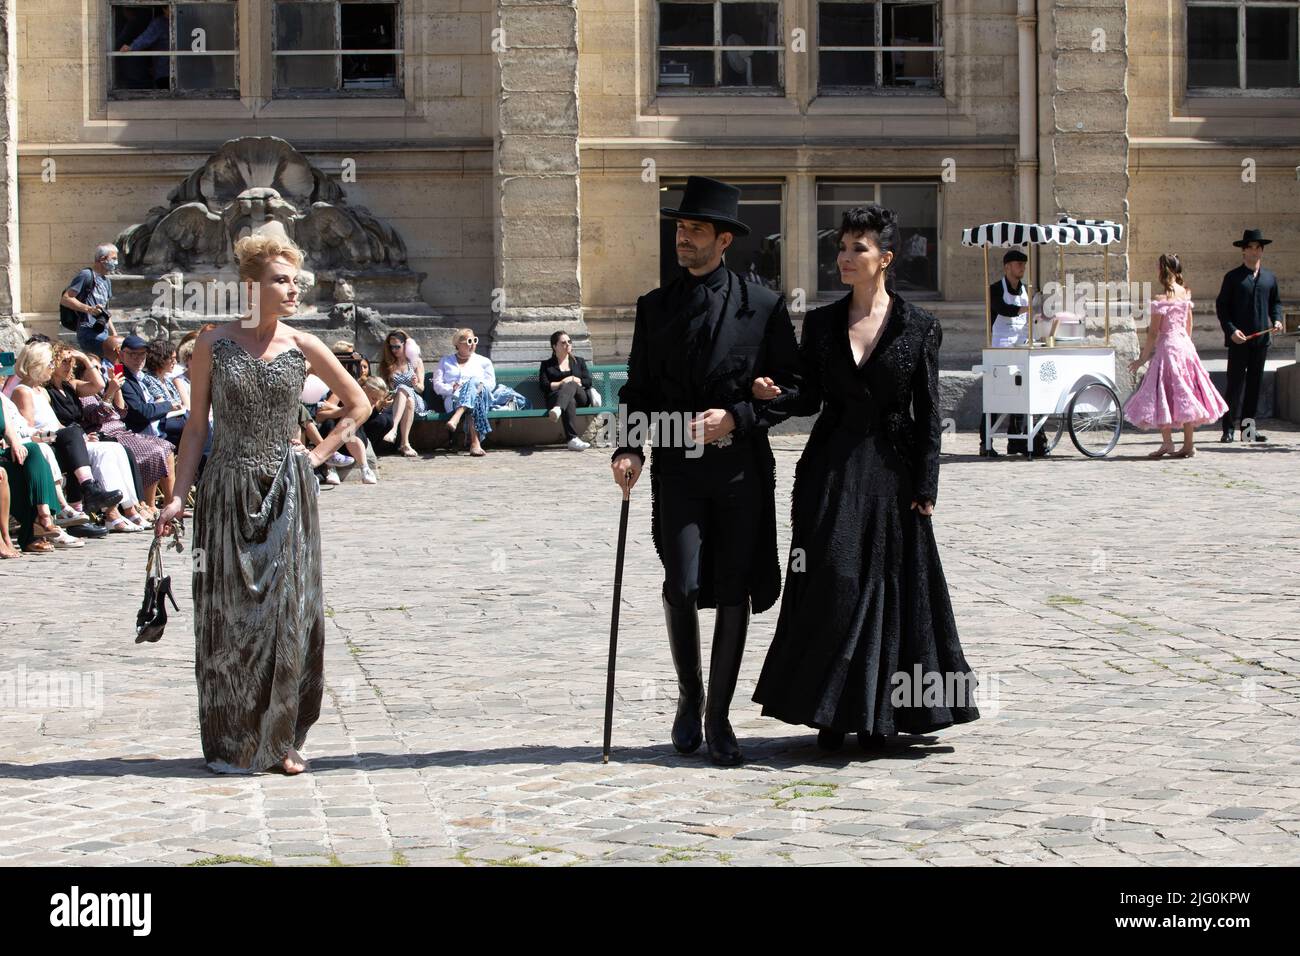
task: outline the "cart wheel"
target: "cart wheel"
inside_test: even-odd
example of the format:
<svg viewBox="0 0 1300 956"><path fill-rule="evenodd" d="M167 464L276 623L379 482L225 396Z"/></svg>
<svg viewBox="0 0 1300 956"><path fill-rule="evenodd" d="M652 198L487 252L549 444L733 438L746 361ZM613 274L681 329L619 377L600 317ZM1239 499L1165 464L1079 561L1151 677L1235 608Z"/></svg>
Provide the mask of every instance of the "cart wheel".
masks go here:
<svg viewBox="0 0 1300 956"><path fill-rule="evenodd" d="M1070 435L1075 446L1085 457L1100 458L1106 456L1117 444L1121 434L1122 424L1121 406L1114 390L1101 382L1092 382L1077 391L1071 399L1067 412L1067 418Z"/></svg>

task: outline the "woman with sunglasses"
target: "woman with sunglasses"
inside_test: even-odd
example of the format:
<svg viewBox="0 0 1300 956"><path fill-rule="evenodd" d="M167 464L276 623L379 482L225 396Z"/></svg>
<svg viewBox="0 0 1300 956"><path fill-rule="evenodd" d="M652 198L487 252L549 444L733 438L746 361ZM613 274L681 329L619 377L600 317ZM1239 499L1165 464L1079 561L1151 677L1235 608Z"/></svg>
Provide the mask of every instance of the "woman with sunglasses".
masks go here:
<svg viewBox="0 0 1300 956"><path fill-rule="evenodd" d="M541 363L539 370L539 387L547 403L550 417L562 422L569 450L581 451L591 446L580 437L577 415L577 407L589 407L592 403L589 390L593 387L592 378L584 360L573 353L571 338L566 331L560 330L551 335L552 356Z"/></svg>
<svg viewBox="0 0 1300 956"><path fill-rule="evenodd" d="M399 330L394 330L387 336L380 366L380 374L394 392L393 420L395 424L383 438L387 442L397 444L402 455L409 458L415 458L419 455L409 444L409 436L415 415L425 413L426 407L423 396L424 384L424 367L417 349L412 349L407 334Z"/></svg>
<svg viewBox="0 0 1300 956"><path fill-rule="evenodd" d="M451 414L448 424L451 442L467 408L471 411L467 424L470 454L474 457L482 457L486 454L480 442L492 430L487 416L491 406L491 394L496 385L494 368L490 360L477 354L475 350L479 340L470 328L455 330L452 337L453 353L442 358L434 372L433 386L436 393L444 397L444 409Z"/></svg>

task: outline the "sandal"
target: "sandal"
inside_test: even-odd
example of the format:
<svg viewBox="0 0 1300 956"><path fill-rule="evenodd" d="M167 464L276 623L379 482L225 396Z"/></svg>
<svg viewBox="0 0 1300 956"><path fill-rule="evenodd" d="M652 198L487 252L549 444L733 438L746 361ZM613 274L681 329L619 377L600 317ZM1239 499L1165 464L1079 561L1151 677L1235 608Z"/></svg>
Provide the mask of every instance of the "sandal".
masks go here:
<svg viewBox="0 0 1300 956"><path fill-rule="evenodd" d="M60 527L71 527L82 526L91 522L90 517L83 512L79 511L69 506L62 509L56 514L52 516L56 525Z"/></svg>
<svg viewBox="0 0 1300 956"><path fill-rule="evenodd" d="M1195 449L1188 449L1184 450L1179 450L1171 455L1175 458L1184 459L1193 457L1195 453Z"/></svg>
<svg viewBox="0 0 1300 956"><path fill-rule="evenodd" d="M54 548L48 541L38 538L23 547L22 552L30 554L49 554L54 552Z"/></svg>
<svg viewBox="0 0 1300 956"><path fill-rule="evenodd" d="M61 550L70 550L83 548L85 544L82 540L71 536L61 531L59 536L55 537L50 540L54 548Z"/></svg>
<svg viewBox="0 0 1300 956"><path fill-rule="evenodd" d="M138 533L144 530L144 525L138 525L124 517L119 517L106 522L106 526L110 533Z"/></svg>
<svg viewBox="0 0 1300 956"><path fill-rule="evenodd" d="M1165 449L1163 446L1145 456L1149 459L1158 459L1167 455L1176 454L1169 449Z"/></svg>
<svg viewBox="0 0 1300 956"><path fill-rule="evenodd" d="M420 458L419 453L409 445L405 445L399 449L403 457L410 458Z"/></svg>
<svg viewBox="0 0 1300 956"><path fill-rule="evenodd" d="M481 447L471 448L469 453L471 457L482 457L486 456L487 452Z"/></svg>

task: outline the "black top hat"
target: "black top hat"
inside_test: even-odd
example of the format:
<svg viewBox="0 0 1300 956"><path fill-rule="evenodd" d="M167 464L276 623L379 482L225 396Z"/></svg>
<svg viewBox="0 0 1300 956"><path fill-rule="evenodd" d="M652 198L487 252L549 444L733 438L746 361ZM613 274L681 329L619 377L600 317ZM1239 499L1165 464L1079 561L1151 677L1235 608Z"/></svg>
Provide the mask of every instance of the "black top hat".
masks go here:
<svg viewBox="0 0 1300 956"><path fill-rule="evenodd" d="M1264 238L1262 230L1258 229L1248 229L1243 232L1242 239L1233 243L1234 246L1241 248L1251 242L1257 242L1262 245L1266 245L1272 242L1272 240Z"/></svg>
<svg viewBox="0 0 1300 956"><path fill-rule="evenodd" d="M717 180L695 176L689 176L679 209L661 208L661 212L664 216L675 219L688 219L710 222L738 235L747 235L750 229L737 219L738 205L741 193L739 188Z"/></svg>

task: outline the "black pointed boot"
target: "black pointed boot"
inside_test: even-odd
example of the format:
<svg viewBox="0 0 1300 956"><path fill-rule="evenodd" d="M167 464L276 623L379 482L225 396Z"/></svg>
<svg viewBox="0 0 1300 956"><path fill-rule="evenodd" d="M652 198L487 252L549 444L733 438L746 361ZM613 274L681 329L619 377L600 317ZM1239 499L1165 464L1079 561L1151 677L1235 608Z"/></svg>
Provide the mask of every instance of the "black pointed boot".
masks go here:
<svg viewBox="0 0 1300 956"><path fill-rule="evenodd" d="M718 766L737 766L743 762L743 755L728 719L729 709L737 682L746 639L750 606L746 604L734 606L721 606L717 608L711 658L705 720L705 735L711 761Z"/></svg>
<svg viewBox="0 0 1300 956"><path fill-rule="evenodd" d="M122 492L105 490L94 478L81 482L80 486L82 510L88 514L102 512L114 507L121 502Z"/></svg>
<svg viewBox="0 0 1300 956"><path fill-rule="evenodd" d="M663 601L671 651L678 682L678 694L677 711L672 730L672 742L677 751L684 754L694 753L703 743L702 722L705 700L701 662L700 640L697 609L694 603L680 608L671 604L665 593Z"/></svg>

